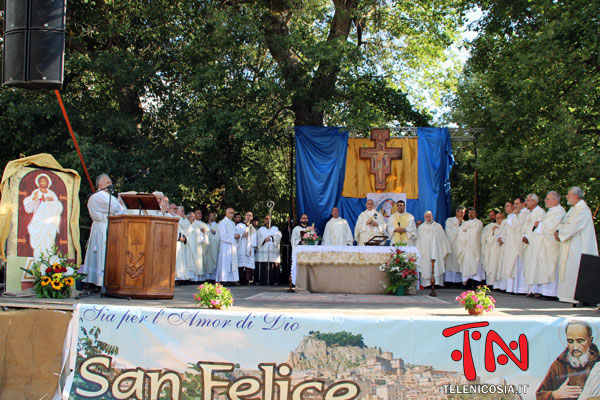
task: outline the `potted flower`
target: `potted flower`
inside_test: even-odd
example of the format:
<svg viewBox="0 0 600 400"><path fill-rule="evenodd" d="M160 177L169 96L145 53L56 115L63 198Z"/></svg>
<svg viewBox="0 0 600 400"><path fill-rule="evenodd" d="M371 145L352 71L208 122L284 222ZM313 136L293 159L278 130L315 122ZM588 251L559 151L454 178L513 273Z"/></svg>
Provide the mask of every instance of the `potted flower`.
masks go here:
<svg viewBox="0 0 600 400"><path fill-rule="evenodd" d="M308 229L303 232L301 239L302 243L306 245L316 245L321 239L321 238L317 233L314 224L312 226L308 226L307 228Z"/></svg>
<svg viewBox="0 0 600 400"><path fill-rule="evenodd" d="M229 308L233 303L233 297L229 289L223 286L219 283L214 284L206 283L198 286L198 292L192 297L202 306L215 309L221 309L222 307Z"/></svg>
<svg viewBox="0 0 600 400"><path fill-rule="evenodd" d="M69 298L76 281L83 278L88 274L78 274L76 265L67 261L66 257L59 252L55 245L48 254L42 253L39 259L36 260L28 269L22 268L26 273L34 277L34 289L38 298L52 298L56 299Z"/></svg>
<svg viewBox="0 0 600 400"><path fill-rule="evenodd" d="M474 290L470 290L462 293L456 297L456 301L463 305L470 315L480 315L484 312L491 312L495 307L495 299L489 294L490 290L487 286L479 286Z"/></svg>
<svg viewBox="0 0 600 400"><path fill-rule="evenodd" d="M418 279L417 262L416 254L405 252L399 248L397 248L391 252L389 261L383 264L379 268L380 270L385 272L388 279L388 283L385 286L386 293L394 293L397 295L404 295L406 288Z"/></svg>

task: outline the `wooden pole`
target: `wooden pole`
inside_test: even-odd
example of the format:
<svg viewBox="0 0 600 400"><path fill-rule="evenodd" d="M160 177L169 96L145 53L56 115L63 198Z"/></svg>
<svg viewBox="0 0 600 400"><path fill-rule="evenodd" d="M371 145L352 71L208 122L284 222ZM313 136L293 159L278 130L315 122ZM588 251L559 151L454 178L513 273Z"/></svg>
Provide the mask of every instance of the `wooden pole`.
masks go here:
<svg viewBox="0 0 600 400"><path fill-rule="evenodd" d="M433 297L437 297L437 295L435 291L435 259L431 259L431 277L430 281L431 285L431 290L429 296Z"/></svg>
<svg viewBox="0 0 600 400"><path fill-rule="evenodd" d="M61 109L68 128L70 134L75 146L77 152L83 167L84 172L86 176L91 189L92 193L95 192L95 189L85 163L73 130L61 97L59 91L55 90L56 95Z"/></svg>

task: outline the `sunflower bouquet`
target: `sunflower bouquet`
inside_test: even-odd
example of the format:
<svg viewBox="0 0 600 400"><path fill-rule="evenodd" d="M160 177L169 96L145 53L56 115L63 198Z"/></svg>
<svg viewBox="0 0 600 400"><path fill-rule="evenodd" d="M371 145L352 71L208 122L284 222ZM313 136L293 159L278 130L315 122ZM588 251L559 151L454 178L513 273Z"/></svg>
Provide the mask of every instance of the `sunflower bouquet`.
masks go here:
<svg viewBox="0 0 600 400"><path fill-rule="evenodd" d="M87 275L78 273L76 265L67 261L66 257L59 252L56 246L48 254L42 253L39 259L32 264L29 269L20 268L35 278L34 283L34 289L38 298L53 298L57 299L70 297L71 293L76 281Z"/></svg>

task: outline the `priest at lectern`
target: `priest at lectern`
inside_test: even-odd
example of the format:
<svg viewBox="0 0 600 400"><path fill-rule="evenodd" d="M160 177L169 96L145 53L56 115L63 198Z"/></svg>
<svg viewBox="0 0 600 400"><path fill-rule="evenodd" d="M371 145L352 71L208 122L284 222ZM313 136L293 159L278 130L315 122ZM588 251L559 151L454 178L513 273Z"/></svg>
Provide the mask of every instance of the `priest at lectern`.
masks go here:
<svg viewBox="0 0 600 400"><path fill-rule="evenodd" d="M126 210L115 197L110 194L112 190L112 182L110 178L107 174L102 174L97 177L96 182L97 192L90 196L87 206L89 214L93 221L87 246L83 268L83 273L87 274L83 281L98 286L103 286L104 278L104 271L106 251L107 230L108 224L107 220L109 213L109 202L110 204L110 215L116 215L125 214Z"/></svg>

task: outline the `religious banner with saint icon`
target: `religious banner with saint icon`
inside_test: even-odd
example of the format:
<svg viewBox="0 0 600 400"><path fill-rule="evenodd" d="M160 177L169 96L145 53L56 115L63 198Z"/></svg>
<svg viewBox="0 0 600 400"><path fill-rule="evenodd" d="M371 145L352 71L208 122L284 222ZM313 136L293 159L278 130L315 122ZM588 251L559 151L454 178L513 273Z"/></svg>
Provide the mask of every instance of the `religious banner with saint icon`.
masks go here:
<svg viewBox="0 0 600 400"><path fill-rule="evenodd" d="M81 259L79 240L79 190L80 178L76 171L62 168L51 155L41 154L9 162L5 169L2 180L2 202L0 216L0 237L3 247L6 239L6 254L0 254L7 259L7 273L6 292L15 292L24 290L32 286L34 278L20 269L29 267L43 254L50 254L55 247L71 261L79 264Z"/></svg>
<svg viewBox="0 0 600 400"><path fill-rule="evenodd" d="M352 230L359 215L364 211L368 193L406 193L406 210L417 218L423 218L425 211L432 211L435 220L443 224L450 214L450 173L453 163L451 142L448 128L417 128L417 137L393 136L388 128L371 129L370 138L351 138L347 128L333 127L295 127L296 158L296 193L298 214L307 213L318 229L323 230L333 207L338 207L341 217L347 220Z"/></svg>
<svg viewBox="0 0 600 400"><path fill-rule="evenodd" d="M358 138L349 138L345 177L342 196L356 198L366 198L368 193L378 192L405 193L408 199L417 199L419 195L418 164L417 153L418 149L417 138L389 138L390 130L373 130L372 139Z"/></svg>

